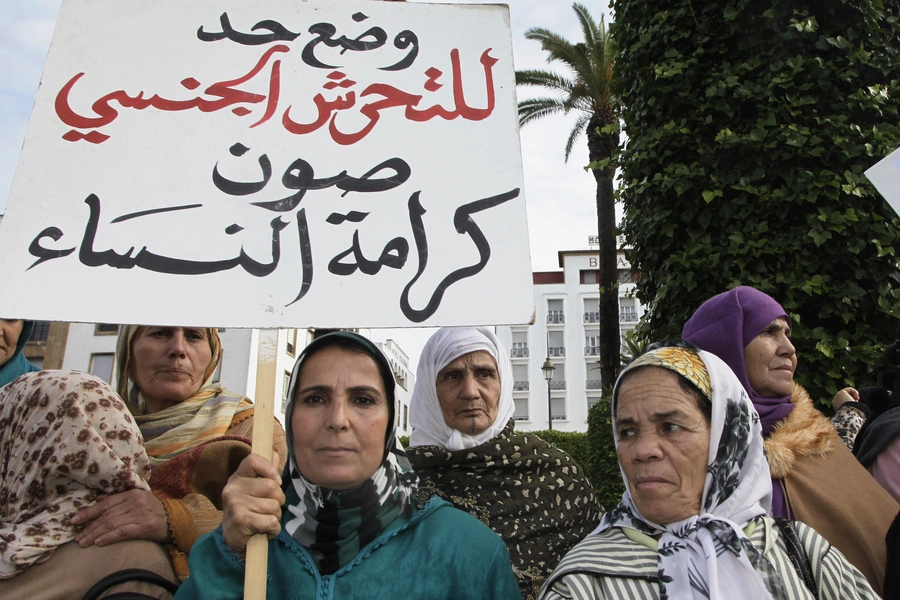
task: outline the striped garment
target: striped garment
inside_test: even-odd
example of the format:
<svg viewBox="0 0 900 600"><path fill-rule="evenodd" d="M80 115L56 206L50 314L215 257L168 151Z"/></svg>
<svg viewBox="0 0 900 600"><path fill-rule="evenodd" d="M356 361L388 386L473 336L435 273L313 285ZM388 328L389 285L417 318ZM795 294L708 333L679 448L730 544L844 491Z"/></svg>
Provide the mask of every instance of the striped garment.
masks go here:
<svg viewBox="0 0 900 600"><path fill-rule="evenodd" d="M541 591L540 600L584 600L617 599L639 600L659 598L658 567L658 551L630 540L618 526L597 535L590 536L576 546L565 556ZM860 572L846 561L844 556L811 528L801 523L793 524L810 560L811 569L819 589L819 600L879 599ZM767 517L758 517L750 523L756 526L749 537L751 544L762 553L762 561L755 567L762 573L767 588L774 600L797 600L814 598L790 563L784 542L774 521Z"/></svg>

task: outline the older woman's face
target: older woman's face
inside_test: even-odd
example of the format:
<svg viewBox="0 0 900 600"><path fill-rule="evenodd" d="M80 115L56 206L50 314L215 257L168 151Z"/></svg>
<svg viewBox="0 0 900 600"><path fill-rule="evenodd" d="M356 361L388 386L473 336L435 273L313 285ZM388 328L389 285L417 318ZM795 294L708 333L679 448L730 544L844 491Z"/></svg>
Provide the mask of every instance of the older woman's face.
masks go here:
<svg viewBox="0 0 900 600"><path fill-rule="evenodd" d="M793 375L797 365L797 358L794 347L791 342L791 329L786 319L778 318L771 323L745 347L744 354L748 380L753 389L762 397L771 398L792 395Z"/></svg>
<svg viewBox="0 0 900 600"><path fill-rule="evenodd" d="M635 373L622 382L619 391L615 424L618 436L617 455L627 479L627 484L636 507L644 518L658 524L667 524L699 514L702 495L706 477L710 435L710 425L694 398L680 386L677 375L665 369L649 367Z"/></svg>
<svg viewBox="0 0 900 600"><path fill-rule="evenodd" d="M336 347L328 347L308 358L302 367L294 397L291 422L294 458L301 472L310 483L334 490L344 490L356 487L372 476L382 463L389 417L386 393L378 366L370 356Z"/></svg>
<svg viewBox="0 0 900 600"><path fill-rule="evenodd" d="M493 357L486 351L476 351L462 356L449 363L437 374L436 389L445 423L452 428L469 435L477 435L484 432L493 424L497 417L501 386L497 365Z"/></svg>
<svg viewBox="0 0 900 600"><path fill-rule="evenodd" d="M147 412L154 413L184 401L196 394L204 382L204 375L212 360L211 349L206 328L158 327L140 327L134 336L132 343L131 377L145 399Z"/></svg>
<svg viewBox="0 0 900 600"><path fill-rule="evenodd" d="M21 320L14 320L0 319L0 365L6 363L14 354L23 328L24 322Z"/></svg>

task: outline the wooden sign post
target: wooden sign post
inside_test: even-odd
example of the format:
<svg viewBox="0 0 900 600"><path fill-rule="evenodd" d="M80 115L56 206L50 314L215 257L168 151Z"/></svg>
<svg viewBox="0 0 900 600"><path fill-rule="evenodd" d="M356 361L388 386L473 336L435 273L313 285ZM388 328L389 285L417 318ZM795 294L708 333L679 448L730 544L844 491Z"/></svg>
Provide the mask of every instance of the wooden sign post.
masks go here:
<svg viewBox="0 0 900 600"><path fill-rule="evenodd" d="M259 333L255 408L254 415L252 451L270 461L272 461L273 439L274 401L275 389L278 330L261 330ZM246 550L246 565L244 591L244 600L263 600L266 596L267 558L268 542L267 535L257 534L250 538Z"/></svg>

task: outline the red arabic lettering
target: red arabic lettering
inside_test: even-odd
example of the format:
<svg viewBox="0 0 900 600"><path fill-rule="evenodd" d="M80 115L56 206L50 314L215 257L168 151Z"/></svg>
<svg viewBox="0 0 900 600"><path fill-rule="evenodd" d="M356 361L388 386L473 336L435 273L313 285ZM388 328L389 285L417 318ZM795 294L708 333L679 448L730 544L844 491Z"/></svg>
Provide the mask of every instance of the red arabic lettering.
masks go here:
<svg viewBox="0 0 900 600"><path fill-rule="evenodd" d="M119 112L110 104L114 101L124 108L143 110L150 107L165 111L181 111L195 109L205 112L212 112L237 104L258 104L268 98L267 108L262 118L250 127L254 127L268 120L276 110L280 87L280 60L274 60L271 70L268 96L235 89L235 86L241 85L259 74L275 53L288 52L290 47L284 45L276 45L268 50L248 73L236 79L214 83L205 89L204 93L217 98L211 100L200 97L184 100L174 100L163 98L155 94L149 98L144 98L144 91L139 92L136 96L130 96L123 90L118 90L105 95L94 102L90 108L98 117L81 116L69 107L69 95L75 83L83 77L84 73L78 73L64 85L56 97L55 108L58 116L65 124L75 128L98 128L107 125L117 118ZM199 86L198 82L190 77L181 82L186 89L193 89ZM240 107L232 111L241 116L250 113L246 108ZM82 134L76 132L68 132L63 139L74 138Z"/></svg>

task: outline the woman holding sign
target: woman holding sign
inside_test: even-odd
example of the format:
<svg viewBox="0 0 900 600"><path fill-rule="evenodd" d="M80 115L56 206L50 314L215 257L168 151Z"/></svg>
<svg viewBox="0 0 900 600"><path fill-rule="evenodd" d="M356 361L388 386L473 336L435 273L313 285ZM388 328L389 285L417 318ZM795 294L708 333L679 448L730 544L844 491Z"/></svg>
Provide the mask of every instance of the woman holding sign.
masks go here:
<svg viewBox="0 0 900 600"><path fill-rule="evenodd" d="M125 569L142 568L175 582L187 576L187 554L198 536L217 527L221 521L221 491L226 480L249 453L254 408L248 399L211 382L222 355L218 333L212 328L126 326L119 335L116 373L119 396L103 381L88 374L65 371L44 371L18 379L0 391L0 470L4 492L0 497L0 597L79 598L94 584ZM169 593L145 583L127 583L127 591L153 593L155 597L170 597ZM285 453L284 435L276 424L275 449Z"/></svg>
<svg viewBox="0 0 900 600"><path fill-rule="evenodd" d="M394 379L387 358L368 340L355 334L340 332L325 335L312 342L298 359L291 376L287 411L288 465L280 478L278 467L254 454L245 459L222 493L225 509L222 527L196 541L190 556L191 575L178 591L177 598L241 599L244 580L244 553L249 537L260 532L269 535L267 596L271 598L294 597L353 599L426 598L433 600L520 599L505 543L481 522L438 498L420 498L417 488L417 480L396 437Z"/></svg>

